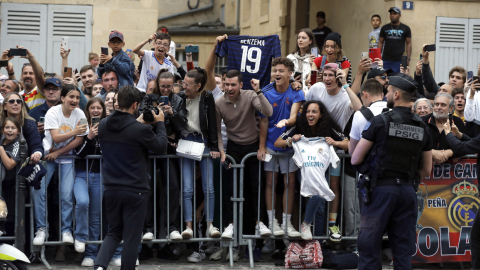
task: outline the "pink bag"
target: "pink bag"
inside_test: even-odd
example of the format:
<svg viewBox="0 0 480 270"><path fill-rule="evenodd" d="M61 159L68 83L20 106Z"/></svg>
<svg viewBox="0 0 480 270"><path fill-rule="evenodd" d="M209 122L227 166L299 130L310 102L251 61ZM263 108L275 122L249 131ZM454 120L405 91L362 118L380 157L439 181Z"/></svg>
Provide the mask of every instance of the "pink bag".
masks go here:
<svg viewBox="0 0 480 270"><path fill-rule="evenodd" d="M314 241L291 242L288 247L285 258L285 267L288 268L302 269L311 268L320 268L322 264L323 260L323 254L322 256L321 246L318 241L314 240Z"/></svg>

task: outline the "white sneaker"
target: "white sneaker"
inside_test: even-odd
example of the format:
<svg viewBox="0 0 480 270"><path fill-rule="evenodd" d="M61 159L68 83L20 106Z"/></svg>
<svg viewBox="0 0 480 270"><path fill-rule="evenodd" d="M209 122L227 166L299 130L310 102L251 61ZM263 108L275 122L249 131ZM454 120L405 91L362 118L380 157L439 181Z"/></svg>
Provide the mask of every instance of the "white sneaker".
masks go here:
<svg viewBox="0 0 480 270"><path fill-rule="evenodd" d="M79 253L84 253L85 251L85 243L83 242L81 242L77 240L75 240L74 247L75 247L75 251Z"/></svg>
<svg viewBox="0 0 480 270"><path fill-rule="evenodd" d="M301 237L301 233L300 233L297 231L295 229L292 224L290 220L288 220L287 223L287 235L290 237ZM284 230L285 226L283 224L282 226L282 230Z"/></svg>
<svg viewBox="0 0 480 270"><path fill-rule="evenodd" d="M193 233L192 229L190 229L187 225L186 228L182 233L182 235L181 233L182 239L189 239L193 237Z"/></svg>
<svg viewBox="0 0 480 270"><path fill-rule="evenodd" d="M62 235L62 242L64 243L68 243L73 244L74 242L74 240L71 233L69 232L64 232Z"/></svg>
<svg viewBox="0 0 480 270"><path fill-rule="evenodd" d="M255 228L259 230L261 236L270 236L272 233L265 225L264 223L260 221Z"/></svg>
<svg viewBox="0 0 480 270"><path fill-rule="evenodd" d="M233 224L228 224L230 225L226 228L225 229L221 236L222 238L229 239L233 238L234 230Z"/></svg>
<svg viewBox="0 0 480 270"><path fill-rule="evenodd" d="M173 231L170 234L170 239L173 240L181 240L183 239L182 235L178 232L180 231L175 231L177 230Z"/></svg>
<svg viewBox="0 0 480 270"><path fill-rule="evenodd" d="M112 259L109 263L109 265L114 266L115 266L121 267L121 257L118 258L113 260ZM139 261L137 258L136 263L136 264L134 265L139 266Z"/></svg>
<svg viewBox="0 0 480 270"><path fill-rule="evenodd" d="M273 235L276 236L284 236L285 233L280 226L277 219L273 219L273 227L272 224L268 224L271 225L268 227L272 228L273 232Z"/></svg>
<svg viewBox="0 0 480 270"><path fill-rule="evenodd" d="M213 238L217 238L221 236L221 234L219 230L217 229L219 228L214 227L212 223L209 228L209 232L208 233L209 237Z"/></svg>
<svg viewBox="0 0 480 270"><path fill-rule="evenodd" d="M187 261L196 263L201 261L206 258L206 256L204 252L200 251L201 252L196 252L194 251L187 259Z"/></svg>
<svg viewBox="0 0 480 270"><path fill-rule="evenodd" d="M33 241L33 245L43 245L45 241L46 235L46 231L42 228L38 230L35 235L36 235Z"/></svg>
<svg viewBox="0 0 480 270"><path fill-rule="evenodd" d="M145 241L149 241L153 240L154 236L152 232L149 232L145 233L142 239Z"/></svg>
<svg viewBox="0 0 480 270"><path fill-rule="evenodd" d="M81 264L82 267L93 267L94 265L94 260L90 258L84 258Z"/></svg>
<svg viewBox="0 0 480 270"><path fill-rule="evenodd" d="M218 261L222 259L223 252L223 248L218 247L214 247L216 248L215 250L209 258L209 260L216 261Z"/></svg>
<svg viewBox="0 0 480 270"><path fill-rule="evenodd" d="M233 247L232 250L233 256L232 254L233 261L237 262L238 260L239 262L240 255L239 257L240 253L240 246L236 246L238 247ZM228 261L229 259L229 255L231 254L227 253L227 255L226 260Z"/></svg>
<svg viewBox="0 0 480 270"><path fill-rule="evenodd" d="M274 240L270 239L268 239L262 249L262 253L270 253L274 252Z"/></svg>
<svg viewBox="0 0 480 270"><path fill-rule="evenodd" d="M310 230L311 225L310 225L305 222L303 222L301 226L301 235L302 239L307 240L312 240L312 236L311 229Z"/></svg>

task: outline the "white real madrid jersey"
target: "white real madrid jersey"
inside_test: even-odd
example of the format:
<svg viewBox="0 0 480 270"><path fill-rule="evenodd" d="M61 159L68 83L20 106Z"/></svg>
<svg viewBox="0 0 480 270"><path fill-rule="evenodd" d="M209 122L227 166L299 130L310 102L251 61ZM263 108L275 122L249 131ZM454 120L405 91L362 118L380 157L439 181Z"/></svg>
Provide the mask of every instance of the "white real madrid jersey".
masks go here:
<svg viewBox="0 0 480 270"><path fill-rule="evenodd" d="M332 145L328 145L323 137L306 138L303 135L301 139L293 144L293 148L295 152L293 158L296 164L301 170L302 177L301 190L301 195L305 197L311 197L316 195L320 196L328 201L332 201L335 197L334 193L329 187L329 185L325 177L325 172L331 163L335 169L338 165L339 159Z"/></svg>

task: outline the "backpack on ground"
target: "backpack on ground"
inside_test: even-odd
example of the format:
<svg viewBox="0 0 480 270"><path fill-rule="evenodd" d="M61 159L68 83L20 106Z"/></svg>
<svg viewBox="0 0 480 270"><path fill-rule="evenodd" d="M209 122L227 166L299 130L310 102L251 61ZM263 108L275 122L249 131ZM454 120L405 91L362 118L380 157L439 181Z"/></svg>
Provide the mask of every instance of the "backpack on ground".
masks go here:
<svg viewBox="0 0 480 270"><path fill-rule="evenodd" d="M315 241L302 241L298 242L292 241L289 245L285 257L285 267L288 268L300 269L313 268L319 268L322 266L323 258L321 247L319 241L313 240Z"/></svg>

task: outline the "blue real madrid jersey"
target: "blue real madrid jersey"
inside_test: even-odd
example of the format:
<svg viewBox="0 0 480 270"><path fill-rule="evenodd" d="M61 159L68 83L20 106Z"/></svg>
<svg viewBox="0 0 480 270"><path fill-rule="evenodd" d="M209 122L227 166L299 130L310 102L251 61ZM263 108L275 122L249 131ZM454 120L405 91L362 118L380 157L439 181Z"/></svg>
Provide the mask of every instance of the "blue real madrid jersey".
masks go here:
<svg viewBox="0 0 480 270"><path fill-rule="evenodd" d="M260 88L262 88L270 83L272 58L281 57L281 49L278 35L264 36L247 36L241 35L239 36L229 36L228 39L217 45L215 52L217 56L222 58L226 56L228 57L228 70L236 69L242 73L243 89L253 89L250 83L251 79L258 79L260 82Z"/></svg>

